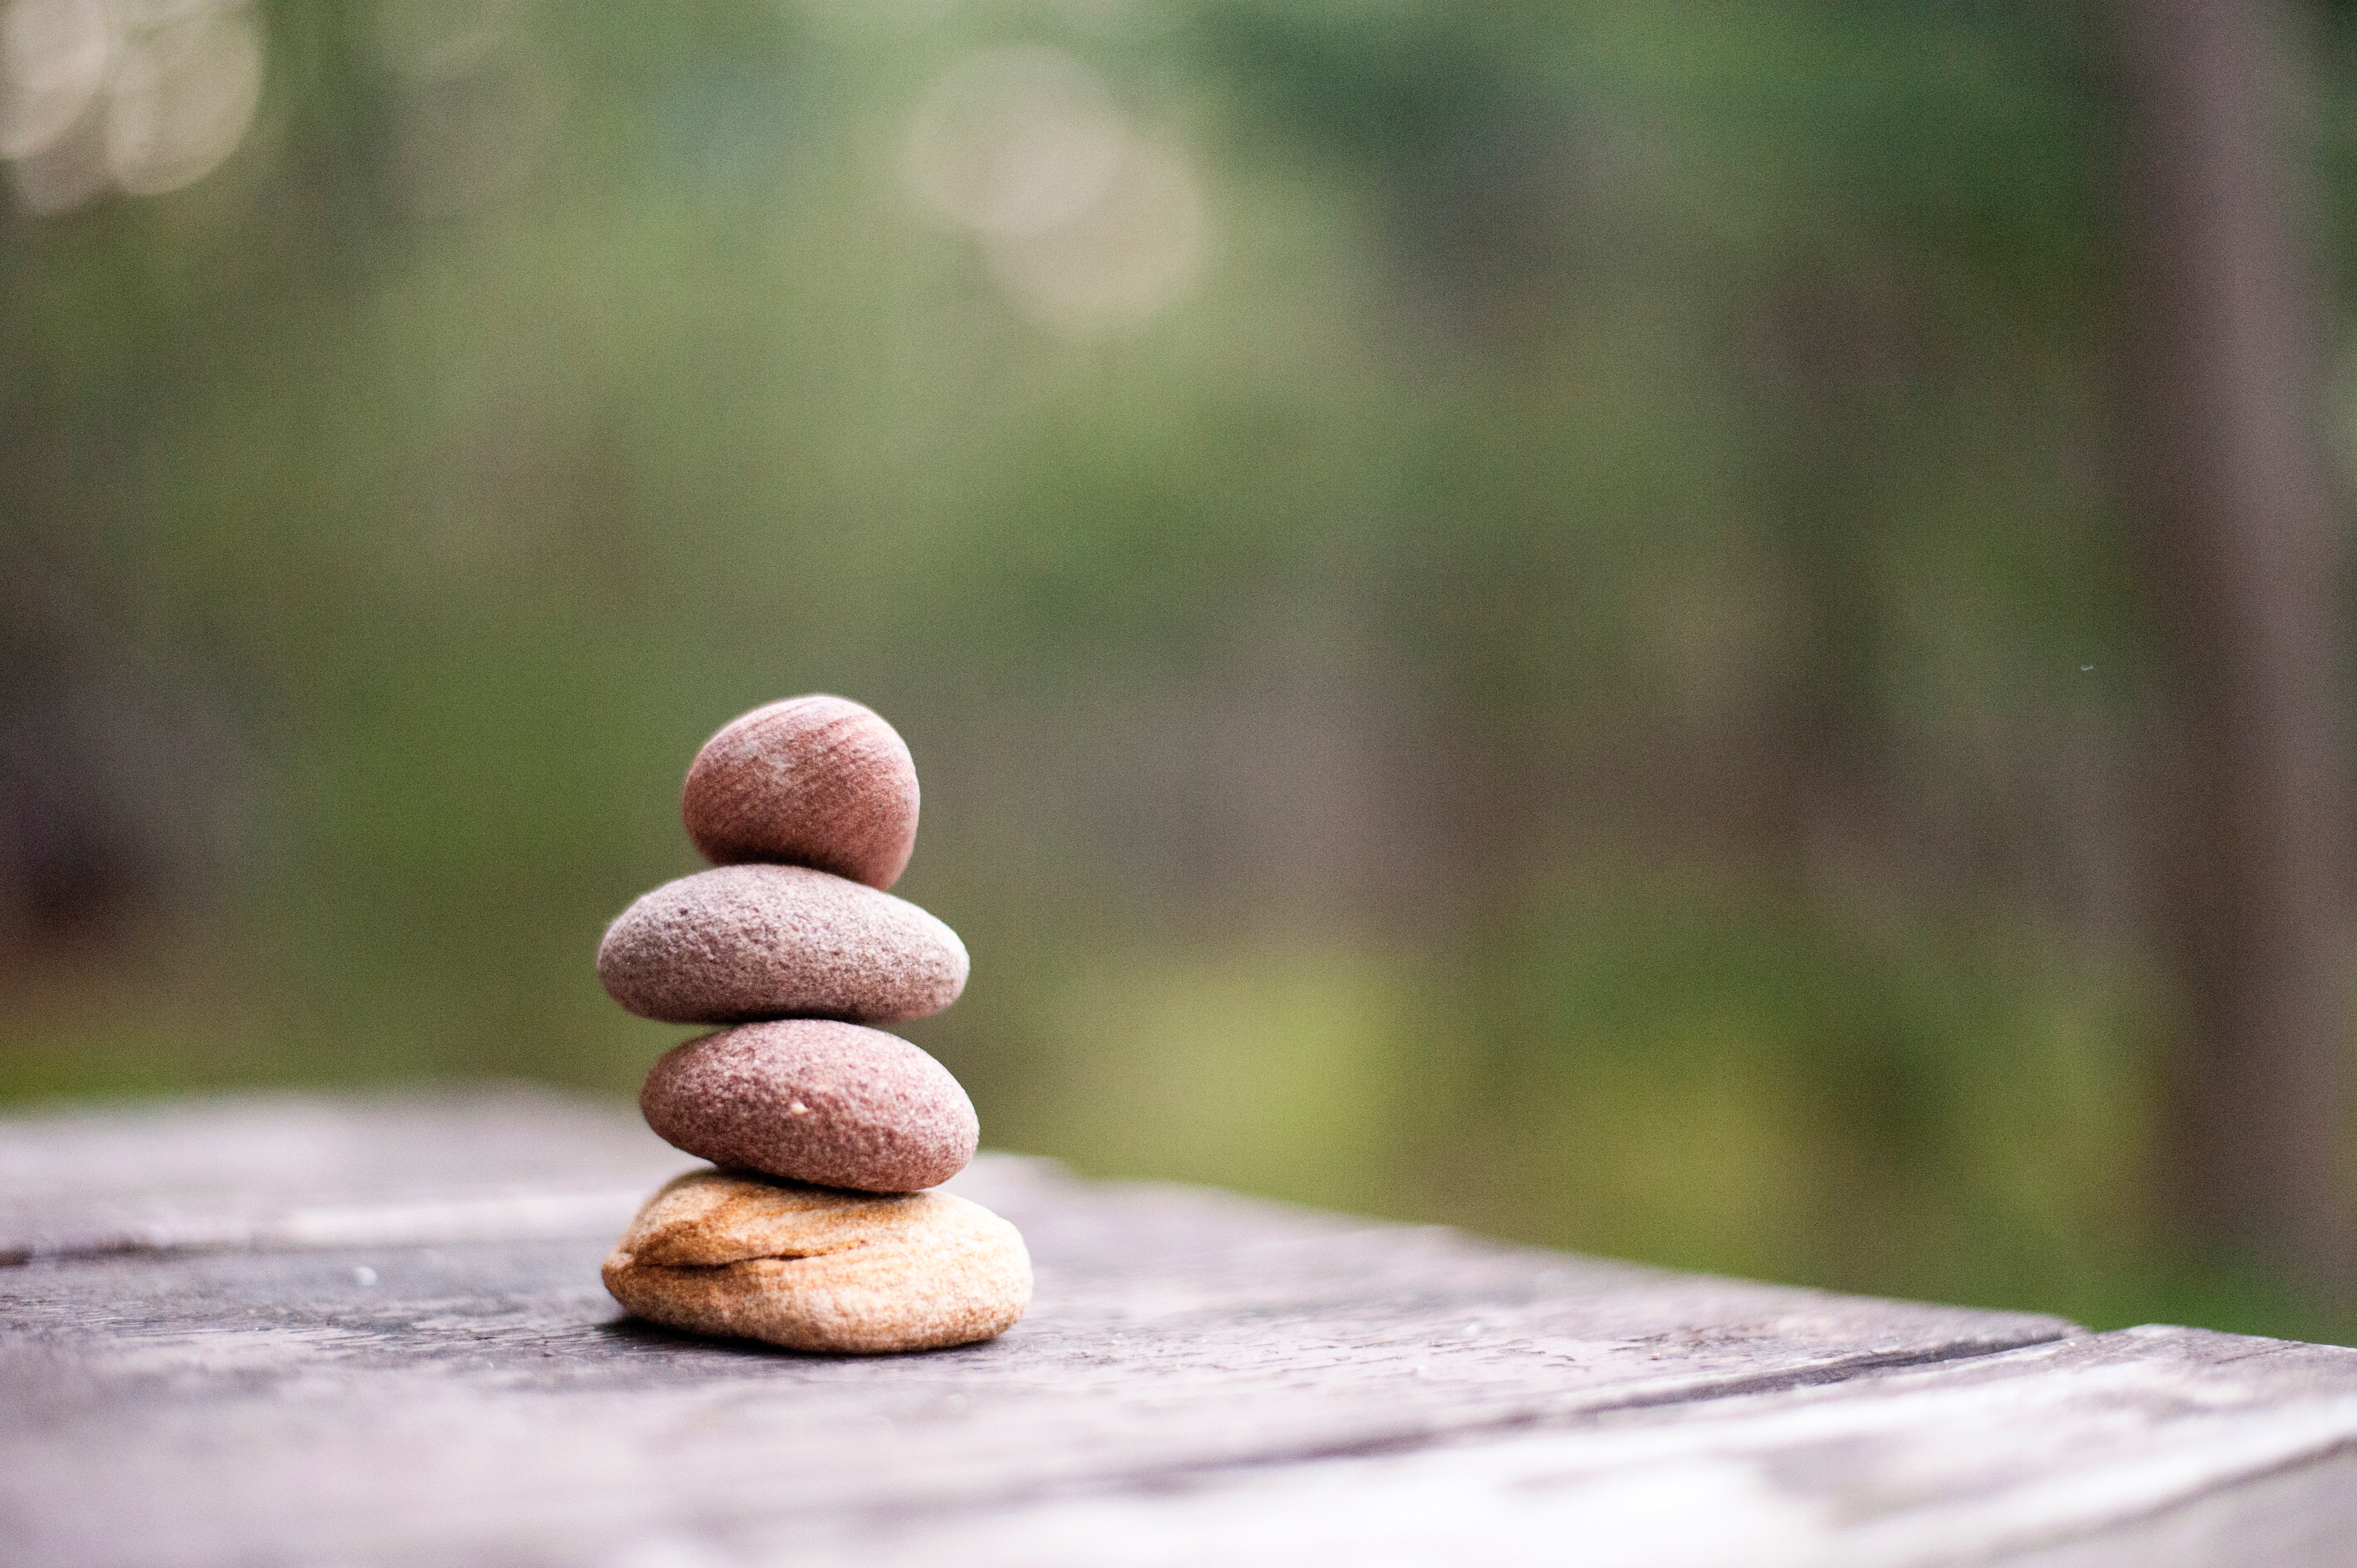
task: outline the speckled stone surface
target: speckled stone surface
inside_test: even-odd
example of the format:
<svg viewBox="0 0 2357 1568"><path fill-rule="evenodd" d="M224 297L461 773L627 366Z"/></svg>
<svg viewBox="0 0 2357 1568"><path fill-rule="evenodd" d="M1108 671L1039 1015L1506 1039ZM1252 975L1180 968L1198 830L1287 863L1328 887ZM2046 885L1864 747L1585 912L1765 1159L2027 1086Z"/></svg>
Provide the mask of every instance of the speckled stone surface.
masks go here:
<svg viewBox="0 0 2357 1568"><path fill-rule="evenodd" d="M947 1194L861 1195L705 1170L685 1174L663 1187L639 1214L602 1267L606 1288L630 1312L655 1322L696 1333L749 1337L801 1350L861 1353L903 1352L990 1339L1019 1320L1029 1303L1033 1280L1028 1252L1015 1227L977 1204Z"/></svg>
<svg viewBox="0 0 2357 1568"><path fill-rule="evenodd" d="M741 715L715 734L694 757L684 784L681 809L687 831L701 853L717 865L772 862L816 867L883 890L898 880L912 852L920 809L919 783L911 756L899 734L871 709L838 696L809 695L775 703Z"/></svg>
<svg viewBox="0 0 2357 1568"><path fill-rule="evenodd" d="M685 1043L661 1058L643 1082L640 1105L651 1130L675 1146L718 1165L827 1186L880 1192L913 1191L942 1183L970 1163L978 1143L978 1122L970 1100L953 1076L926 1052L894 1036L861 1026L820 1020L788 1020L748 1025Z"/></svg>
<svg viewBox="0 0 2357 1568"><path fill-rule="evenodd" d="M633 1014L664 1022L721 1024L802 1015L885 1023L930 1015L954 1002L967 979L969 959L962 941L948 926L913 904L849 880L802 867L749 864L705 871L665 885L639 898L610 925L597 952L597 971L610 996Z"/></svg>

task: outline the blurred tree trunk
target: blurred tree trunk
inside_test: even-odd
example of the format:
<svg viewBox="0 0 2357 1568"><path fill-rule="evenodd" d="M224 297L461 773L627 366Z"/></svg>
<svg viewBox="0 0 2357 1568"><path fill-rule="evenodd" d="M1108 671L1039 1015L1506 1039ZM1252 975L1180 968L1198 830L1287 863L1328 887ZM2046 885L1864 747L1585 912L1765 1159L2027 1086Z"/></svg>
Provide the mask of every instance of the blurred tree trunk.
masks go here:
<svg viewBox="0 0 2357 1568"><path fill-rule="evenodd" d="M2296 185L2283 112L2293 82L2285 9L2266 0L2121 0L2132 126L2129 189L2136 283L2126 338L2132 483L2177 664L2168 898L2191 1031L2172 1084L2171 1180L2184 1233L2219 1256L2257 1262L2318 1283L2349 1268L2349 1211L2341 1160L2345 1109L2338 953L2341 919L2341 797L2335 687L2333 510L2320 464L2313 359L2318 352L2289 198Z"/></svg>

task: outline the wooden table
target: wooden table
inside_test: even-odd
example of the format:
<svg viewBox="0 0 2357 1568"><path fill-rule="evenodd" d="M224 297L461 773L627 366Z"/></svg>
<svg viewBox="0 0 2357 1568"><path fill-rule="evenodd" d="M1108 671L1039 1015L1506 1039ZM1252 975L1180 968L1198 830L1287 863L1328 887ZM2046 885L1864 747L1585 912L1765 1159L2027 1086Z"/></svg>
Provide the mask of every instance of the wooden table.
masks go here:
<svg viewBox="0 0 2357 1568"><path fill-rule="evenodd" d="M0 1121L0 1526L6 1564L580 1564L664 1568L748 1563L1037 1565L1565 1562L1589 1564L2313 1564L2357 1563L2357 1351L2157 1326L2093 1335L2053 1318L1878 1301L1661 1272L1181 1188L1084 1183L1043 1162L987 1155L954 1185L1024 1229L1039 1281L1030 1316L993 1344L903 1359L825 1358L685 1338L625 1320L598 1285L597 1262L639 1200L686 1162L619 1109L520 1090L456 1099L253 1099Z"/></svg>

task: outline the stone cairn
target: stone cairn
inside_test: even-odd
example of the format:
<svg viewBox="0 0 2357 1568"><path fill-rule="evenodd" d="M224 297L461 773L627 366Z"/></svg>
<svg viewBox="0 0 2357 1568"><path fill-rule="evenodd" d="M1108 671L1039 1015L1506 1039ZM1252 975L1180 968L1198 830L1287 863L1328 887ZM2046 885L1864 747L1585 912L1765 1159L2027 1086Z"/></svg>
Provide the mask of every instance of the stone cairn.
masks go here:
<svg viewBox="0 0 2357 1568"><path fill-rule="evenodd" d="M871 1026L933 1015L955 1001L967 979L969 958L956 933L931 914L888 893L911 855L919 810L919 782L906 744L876 713L845 699L813 694L771 704L736 718L703 746L686 778L682 808L691 839L714 866L640 897L606 931L597 960L607 992L630 1013L662 1022L724 1026L664 1054L644 1081L640 1106L659 1136L715 1165L676 1177L650 1199L603 1265L606 1287L632 1314L670 1326L819 1351L899 1352L985 1340L1012 1326L1028 1307L1033 1277L1017 1229L979 1205L930 1189L964 1168L978 1145L978 1119L962 1086L926 1052Z"/></svg>

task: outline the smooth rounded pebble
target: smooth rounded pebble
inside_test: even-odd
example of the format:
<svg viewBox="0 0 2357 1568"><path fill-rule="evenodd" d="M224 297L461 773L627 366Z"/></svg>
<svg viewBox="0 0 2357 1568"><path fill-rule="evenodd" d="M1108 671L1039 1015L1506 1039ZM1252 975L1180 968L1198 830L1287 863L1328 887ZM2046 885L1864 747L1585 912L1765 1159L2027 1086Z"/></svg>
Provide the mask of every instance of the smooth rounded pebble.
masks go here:
<svg viewBox="0 0 2357 1568"><path fill-rule="evenodd" d="M681 806L686 829L699 851L716 865L770 862L813 866L883 890L897 881L911 856L920 808L919 784L911 755L895 729L874 712L848 699L822 694L791 698L754 710L728 723L705 743L690 766Z"/></svg>
<svg viewBox="0 0 2357 1568"><path fill-rule="evenodd" d="M723 1024L792 1015L887 1022L928 1016L952 1004L969 975L969 956L956 934L938 918L903 899L829 874L792 865L748 865L715 868L666 884L637 899L608 927L598 950L597 968L608 993L628 1011L660 1022Z"/></svg>
<svg viewBox="0 0 2357 1568"><path fill-rule="evenodd" d="M912 1192L948 1180L971 1161L978 1142L978 1120L966 1092L947 1069L919 1047L882 1031L824 1020L789 1020L747 1025L685 1043L660 1058L642 1085L640 1106L650 1127L669 1144L716 1164L782 1178L874 1192Z"/></svg>
<svg viewBox="0 0 2357 1568"><path fill-rule="evenodd" d="M1030 1300L1033 1273L1017 1228L977 1204L947 1194L858 1195L703 1170L675 1177L648 1202L602 1266L604 1283L618 1302L641 1318L695 1333L748 1337L806 1351L886 1353L948 1347L991 1338L1020 1319Z"/></svg>

